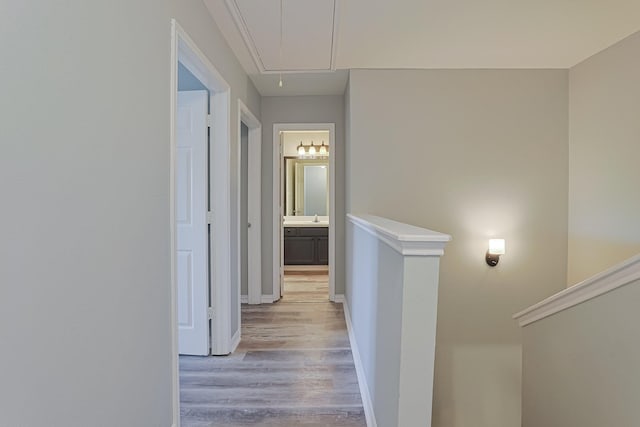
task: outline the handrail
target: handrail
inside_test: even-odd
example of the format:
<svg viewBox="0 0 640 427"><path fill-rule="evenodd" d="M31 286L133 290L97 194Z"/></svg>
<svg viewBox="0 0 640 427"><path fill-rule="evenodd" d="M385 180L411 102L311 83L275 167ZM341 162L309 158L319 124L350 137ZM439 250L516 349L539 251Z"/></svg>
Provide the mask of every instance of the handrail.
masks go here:
<svg viewBox="0 0 640 427"><path fill-rule="evenodd" d="M518 320L520 326L522 327L599 296L640 279L640 254L631 258L558 293L514 315L513 318Z"/></svg>
<svg viewBox="0 0 640 427"><path fill-rule="evenodd" d="M388 244L394 249L403 255L421 255L426 256L433 255L438 256L443 255L445 244L451 240L451 236L431 230L372 215L365 214L361 215L347 214L348 219L354 224L365 230Z"/></svg>

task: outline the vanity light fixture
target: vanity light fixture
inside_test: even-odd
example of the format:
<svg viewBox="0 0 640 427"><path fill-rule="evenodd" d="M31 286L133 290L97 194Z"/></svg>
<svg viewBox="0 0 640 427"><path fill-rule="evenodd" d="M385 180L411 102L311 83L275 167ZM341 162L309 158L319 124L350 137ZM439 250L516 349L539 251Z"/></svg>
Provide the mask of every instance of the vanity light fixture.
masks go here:
<svg viewBox="0 0 640 427"><path fill-rule="evenodd" d="M324 144L324 140L321 146L314 145L313 140L309 146L303 145L302 140L297 147L298 158L311 158L313 159L317 157L329 157L329 146Z"/></svg>
<svg viewBox="0 0 640 427"><path fill-rule="evenodd" d="M326 157L328 154L327 148L324 143L324 141L322 141L322 143L318 151L319 156L321 156Z"/></svg>
<svg viewBox="0 0 640 427"><path fill-rule="evenodd" d="M489 247L486 253L485 259L488 265L492 267L496 266L498 264L500 256L501 255L505 254L505 239L489 239Z"/></svg>

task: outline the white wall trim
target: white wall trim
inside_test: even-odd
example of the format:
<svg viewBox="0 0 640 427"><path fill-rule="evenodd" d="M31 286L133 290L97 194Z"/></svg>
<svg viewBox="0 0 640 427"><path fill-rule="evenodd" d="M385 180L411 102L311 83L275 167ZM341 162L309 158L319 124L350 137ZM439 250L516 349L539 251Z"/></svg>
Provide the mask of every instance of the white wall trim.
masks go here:
<svg viewBox="0 0 640 427"><path fill-rule="evenodd" d="M418 227L384 218L371 215L360 215L346 214L350 222L388 244L388 245L401 254L406 256L410 255L415 256L440 256L444 254L444 250L445 244L451 240L451 236L449 235Z"/></svg>
<svg viewBox="0 0 640 427"><path fill-rule="evenodd" d="M335 304L336 303L344 304L345 302L345 295L343 294L336 294L334 300Z"/></svg>
<svg viewBox="0 0 640 427"><path fill-rule="evenodd" d="M265 304L263 303L267 303L269 304L274 302L274 300L273 295L269 294L265 294L267 295L261 295L260 298L260 303ZM249 304L249 299L248 295L241 295L240 300L242 304Z"/></svg>
<svg viewBox="0 0 640 427"><path fill-rule="evenodd" d="M248 207L248 222L252 225L248 230L247 254L248 258L248 304L260 304L262 288L261 235L261 157L262 135L261 123L244 103L238 98L238 137L239 141L237 154L238 200L238 221L239 227L248 226L241 223L240 213L241 209L241 199L240 195L242 186L241 165L241 124L244 123L249 129L247 154L248 158ZM238 281L241 277L241 256L240 227L238 231Z"/></svg>
<svg viewBox="0 0 640 427"><path fill-rule="evenodd" d="M353 330L353 327L349 310L347 303L343 303L343 306L352 353L362 401L364 410L367 427L377 427L377 423L374 412L372 400L370 395L365 373L360 354ZM344 295L342 295L342 299L344 300Z"/></svg>
<svg viewBox="0 0 640 427"><path fill-rule="evenodd" d="M284 70L266 69L258 51L256 44L250 32L238 5L236 0L224 0L226 7L229 12L249 54L259 74L296 73L315 73L335 71L335 67L338 45L338 37L340 10L340 0L335 0L333 18L332 44L330 64L328 68L312 69L290 69Z"/></svg>
<svg viewBox="0 0 640 427"><path fill-rule="evenodd" d="M617 265L560 292L514 315L513 318L518 320L520 326L522 327L594 298L638 280L640 280L640 255L637 255Z"/></svg>
<svg viewBox="0 0 640 427"><path fill-rule="evenodd" d="M331 56L330 69L334 71L336 70L338 48L339 46L339 36L341 24L342 8L342 0L334 0L333 24Z"/></svg>
<svg viewBox="0 0 640 427"><path fill-rule="evenodd" d="M260 74L265 73L265 68L261 60L254 42L251 36L246 23L243 18L238 6L235 0L225 0L226 6L233 18L235 24L241 35L245 45L254 63Z"/></svg>
<svg viewBox="0 0 640 427"><path fill-rule="evenodd" d="M283 152L280 132L288 131L316 130L329 132L329 146L332 147L335 143L335 123L275 123L273 127L273 242L273 301L277 301L280 297L281 263L283 257L282 204L280 189L282 182ZM335 155L329 154L329 199L329 301L335 301L335 258L336 204L336 176ZM332 154L337 150L331 149Z"/></svg>
<svg viewBox="0 0 640 427"><path fill-rule="evenodd" d="M231 340L231 353L235 352L241 340L241 329L240 326L234 335Z"/></svg>
<svg viewBox="0 0 640 427"><path fill-rule="evenodd" d="M267 295L262 295L261 299L261 303L272 303L278 300L280 298L274 298L274 295L270 294L265 294Z"/></svg>
<svg viewBox="0 0 640 427"><path fill-rule="evenodd" d="M171 61L170 84L170 134L169 173L170 177L169 181L170 255L170 291L171 305L170 309L171 329L172 388L171 392L172 400L172 427L180 427L180 419L179 372L178 368L179 364L178 335L177 306L177 233L176 210L176 157L177 148L176 129L178 82L178 38L176 21L172 18L171 25Z"/></svg>
<svg viewBox="0 0 640 427"><path fill-rule="evenodd" d="M231 312L230 284L231 262L230 264L231 241L230 219L231 215L230 192L231 167L230 160L230 87L206 56L176 21L171 19L170 121L169 172L170 248L171 312L172 394L173 424L180 427L178 355L176 242L177 228L175 210L175 184L177 87L178 60L210 90L210 108L218 113L213 115L213 131L210 137L211 148L209 156L213 171L210 175L209 190L214 213L212 233L218 237L210 242L209 253L213 274L210 280L210 289L211 301L215 308L216 318L212 324L210 336L213 354L226 354L230 352L231 338L230 334Z"/></svg>

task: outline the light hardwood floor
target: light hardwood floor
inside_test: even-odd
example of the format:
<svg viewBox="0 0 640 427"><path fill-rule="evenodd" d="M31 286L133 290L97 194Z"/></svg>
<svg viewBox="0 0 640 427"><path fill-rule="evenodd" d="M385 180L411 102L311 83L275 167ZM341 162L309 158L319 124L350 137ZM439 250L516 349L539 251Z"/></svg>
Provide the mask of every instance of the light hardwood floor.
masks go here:
<svg viewBox="0 0 640 427"><path fill-rule="evenodd" d="M242 305L242 340L235 354L223 357L180 357L181 406L181 421L183 427L223 426L228 427L255 426L271 426L362 427L366 424L344 318L342 305L328 302L327 275L287 275L285 277L284 295L280 303L252 306Z"/></svg>

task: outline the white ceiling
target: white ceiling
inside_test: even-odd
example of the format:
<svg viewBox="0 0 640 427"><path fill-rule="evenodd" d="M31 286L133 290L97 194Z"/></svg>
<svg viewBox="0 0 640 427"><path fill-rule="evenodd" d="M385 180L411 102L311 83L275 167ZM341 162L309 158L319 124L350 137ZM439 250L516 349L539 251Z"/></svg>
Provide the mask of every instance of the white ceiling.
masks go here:
<svg viewBox="0 0 640 427"><path fill-rule="evenodd" d="M296 71L331 70L333 35L334 0L292 0L282 1L282 54L280 58L280 0L231 0L227 2L239 12L241 25L246 29L244 33L248 47L255 53L255 58L261 71L291 70Z"/></svg>
<svg viewBox="0 0 640 427"><path fill-rule="evenodd" d="M283 0L283 53L280 61L280 0L204 0L225 37L262 95L342 94L346 83L345 72L336 75L325 70L363 68L569 68L640 29L640 0L632 0L409 0ZM284 71L284 88L277 88L278 76L269 73ZM308 70L325 71L305 74Z"/></svg>

